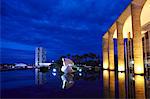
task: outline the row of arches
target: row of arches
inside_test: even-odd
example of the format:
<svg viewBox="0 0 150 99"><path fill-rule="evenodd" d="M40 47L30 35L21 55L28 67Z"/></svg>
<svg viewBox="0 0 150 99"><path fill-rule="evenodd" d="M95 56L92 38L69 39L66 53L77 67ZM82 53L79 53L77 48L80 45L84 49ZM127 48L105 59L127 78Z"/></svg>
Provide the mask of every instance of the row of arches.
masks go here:
<svg viewBox="0 0 150 99"><path fill-rule="evenodd" d="M126 64L130 64L128 63L132 61L134 62L134 73L137 74L143 74L144 72L143 50L143 48L142 39L146 32L147 33L149 37L149 39L150 40L150 15L149 10L150 12L150 0L132 0L131 4L129 5L114 23L108 30L103 37L103 68L106 69L114 70L115 69L114 52L114 44L113 39L117 39L118 57L118 71L125 71L126 68L125 67ZM124 39L128 39L127 45L128 45L127 51L125 51L125 44ZM128 53L129 58L128 56L127 59L124 58L126 57L124 56ZM149 45L147 45L150 50L150 42L150 41L149 40L149 43ZM128 62L125 64L125 59L126 61Z"/></svg>

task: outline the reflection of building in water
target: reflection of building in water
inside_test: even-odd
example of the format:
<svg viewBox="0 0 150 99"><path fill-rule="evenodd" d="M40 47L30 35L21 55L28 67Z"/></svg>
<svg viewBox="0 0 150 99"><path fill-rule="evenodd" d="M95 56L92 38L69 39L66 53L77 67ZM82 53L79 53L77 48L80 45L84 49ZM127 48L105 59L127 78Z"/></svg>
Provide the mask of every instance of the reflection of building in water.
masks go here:
<svg viewBox="0 0 150 99"><path fill-rule="evenodd" d="M45 83L46 81L46 74L39 71L39 69L35 69L35 84L40 85Z"/></svg>
<svg viewBox="0 0 150 99"><path fill-rule="evenodd" d="M125 94L126 96L125 89L125 73L123 73L119 72L118 74L119 88L119 98L126 98L126 97Z"/></svg>
<svg viewBox="0 0 150 99"><path fill-rule="evenodd" d="M128 72L130 73L125 76L127 76L126 81L127 79L126 85L127 83L127 98L134 98L135 96L135 92L134 88L135 90L134 86L135 88L134 82L134 78L133 73Z"/></svg>
<svg viewBox="0 0 150 99"><path fill-rule="evenodd" d="M145 87L144 76L136 75L135 76L135 97L138 99L144 99L145 97Z"/></svg>
<svg viewBox="0 0 150 99"><path fill-rule="evenodd" d="M104 96L105 98L109 98L109 71L108 70L104 70L103 73L103 79L104 83L103 81L104 85Z"/></svg>
<svg viewBox="0 0 150 99"><path fill-rule="evenodd" d="M110 98L115 98L115 72L114 71L110 71L110 77L109 81L110 87L110 93L109 91L110 95Z"/></svg>
<svg viewBox="0 0 150 99"><path fill-rule="evenodd" d="M104 94L103 94L105 98L140 98L138 99L150 98L150 93L149 95L150 89L150 83L147 79L145 83L145 81L144 76L138 75L134 75L131 73L126 74L123 72L124 73L118 72L120 73L114 73L114 71L103 70L103 81L104 83L103 88L104 86L103 90Z"/></svg>
<svg viewBox="0 0 150 99"><path fill-rule="evenodd" d="M125 61L128 59L124 57L127 54L125 50L124 49L124 39L127 38L129 32L130 34L130 38L128 39L132 38L132 42L131 45L133 45L132 48L132 53L128 53L133 55L132 58L127 60L133 60L134 62L134 73L137 74L144 74L144 64L143 59L144 61L143 55L142 40L142 34L146 33L150 34L150 18L149 16L150 14L149 12L150 10L149 3L150 5L150 0L129 0L131 1L130 3L118 18L107 31L103 36L103 68L106 69L111 69L111 67L107 65L110 63L112 63L111 61L112 59L114 63L114 56L113 50L114 51L113 47L112 47L114 43L112 39L114 38L116 38L117 39L118 57L116 62L115 63L118 62L118 71L125 71ZM150 46L150 43L146 43L145 44L149 46ZM146 46L145 48L147 47L147 49L150 50L150 47L149 47ZM150 38L149 34L147 37ZM150 42L150 39L149 40L146 40ZM131 46L127 46L128 48ZM112 37L113 34L113 38ZM127 62L126 63L127 65Z"/></svg>
<svg viewBox="0 0 150 99"><path fill-rule="evenodd" d="M67 89L73 86L74 82L73 79L74 75L72 74L68 74L70 73L66 74L63 74L61 77L63 84L62 85L62 89Z"/></svg>
<svg viewBox="0 0 150 99"><path fill-rule="evenodd" d="M145 90L146 96L147 99L150 98L150 93L149 95L150 91L150 81L148 79L144 82L146 82L145 86Z"/></svg>

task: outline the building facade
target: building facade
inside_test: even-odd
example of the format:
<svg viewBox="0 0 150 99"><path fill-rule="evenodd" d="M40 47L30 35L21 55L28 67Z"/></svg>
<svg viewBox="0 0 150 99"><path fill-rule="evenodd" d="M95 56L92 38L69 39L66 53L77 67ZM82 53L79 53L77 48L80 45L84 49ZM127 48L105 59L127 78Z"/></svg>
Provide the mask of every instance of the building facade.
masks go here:
<svg viewBox="0 0 150 99"><path fill-rule="evenodd" d="M40 64L40 63L44 63L46 60L46 53L45 49L41 47L37 47L35 50L35 65L36 67L41 65Z"/></svg>
<svg viewBox="0 0 150 99"><path fill-rule="evenodd" d="M149 56L150 48L150 38L149 40L150 36L150 12L149 14L150 9L149 4L150 4L150 0L131 0L131 2L128 6L116 20L112 25L106 32L103 37L103 61L103 67L104 69L115 70L122 71L120 72L126 71L129 63L132 62L132 64L134 68L134 74L144 74L144 70L146 65L149 66L150 54ZM116 62L114 60L114 50L113 46L114 43L112 39L115 38L117 39L117 66L115 66ZM128 43L129 44L125 45L124 39L128 38ZM127 54L130 57L126 57ZM126 46L129 45L131 46ZM113 38L112 37L113 34Z"/></svg>

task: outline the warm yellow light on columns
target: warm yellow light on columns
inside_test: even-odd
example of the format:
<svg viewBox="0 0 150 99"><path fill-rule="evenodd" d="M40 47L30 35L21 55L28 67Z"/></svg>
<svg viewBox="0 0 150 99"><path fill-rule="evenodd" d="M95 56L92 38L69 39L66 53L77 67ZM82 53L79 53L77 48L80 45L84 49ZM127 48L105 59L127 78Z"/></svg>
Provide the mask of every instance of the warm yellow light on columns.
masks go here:
<svg viewBox="0 0 150 99"><path fill-rule="evenodd" d="M121 22L116 22L117 28L117 36L118 42L117 40L118 44L118 71L125 71L124 57L124 44L123 31L123 24L119 23Z"/></svg>
<svg viewBox="0 0 150 99"><path fill-rule="evenodd" d="M138 99L145 99L145 85L144 76L136 75L135 76L135 98Z"/></svg>
<svg viewBox="0 0 150 99"><path fill-rule="evenodd" d="M108 94L109 88L109 71L108 70L104 70L103 73L103 77L104 89L104 96L106 96L106 98L109 98L109 92Z"/></svg>
<svg viewBox="0 0 150 99"><path fill-rule="evenodd" d="M128 67L126 68L129 68L130 63L131 59L130 55L131 57L131 49L130 48L131 42L130 37L131 39L130 34L130 32L128 32L128 36L127 49L128 59L127 64L128 62Z"/></svg>
<svg viewBox="0 0 150 99"><path fill-rule="evenodd" d="M133 45L134 61L134 73L137 74L143 74L144 72L143 56L143 52L142 39L141 29L140 16L142 7L138 5L137 5L134 3L132 3L131 6L132 21L132 25L133 41Z"/></svg>
<svg viewBox="0 0 150 99"><path fill-rule="evenodd" d="M110 95L110 98L115 98L115 72L114 71L110 71L109 75L110 74L109 76L110 80L109 79L110 89L110 93L109 91Z"/></svg>
<svg viewBox="0 0 150 99"><path fill-rule="evenodd" d="M103 69L108 69L108 38L103 38Z"/></svg>
<svg viewBox="0 0 150 99"><path fill-rule="evenodd" d="M110 70L114 70L114 46L113 37L113 33L109 32L108 31L108 36L109 40L108 38L109 42L109 68Z"/></svg>
<svg viewBox="0 0 150 99"><path fill-rule="evenodd" d="M118 75L119 89L119 98L125 98L125 73L123 73L119 72Z"/></svg>

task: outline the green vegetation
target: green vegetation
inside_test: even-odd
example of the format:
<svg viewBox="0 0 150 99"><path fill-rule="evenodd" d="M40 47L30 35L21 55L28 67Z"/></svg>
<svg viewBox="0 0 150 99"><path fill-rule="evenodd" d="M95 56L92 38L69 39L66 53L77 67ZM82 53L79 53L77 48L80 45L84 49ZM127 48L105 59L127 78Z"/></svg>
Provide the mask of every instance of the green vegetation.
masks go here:
<svg viewBox="0 0 150 99"><path fill-rule="evenodd" d="M65 56L61 56L56 62L55 66L57 66L58 67L63 65L62 62L62 58L68 58L72 60L73 60L73 62L77 65L81 65L94 66L98 66L100 64L100 60L99 56L93 53L86 53L88 54L78 55L72 55L68 54Z"/></svg>
<svg viewBox="0 0 150 99"><path fill-rule="evenodd" d="M48 72L48 67L40 67L40 72L44 73Z"/></svg>

